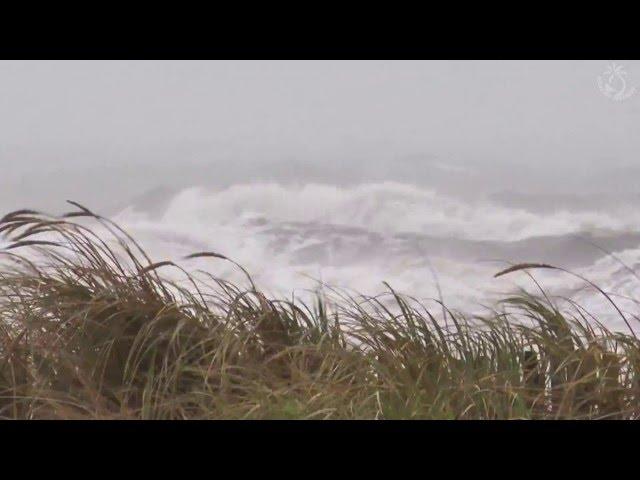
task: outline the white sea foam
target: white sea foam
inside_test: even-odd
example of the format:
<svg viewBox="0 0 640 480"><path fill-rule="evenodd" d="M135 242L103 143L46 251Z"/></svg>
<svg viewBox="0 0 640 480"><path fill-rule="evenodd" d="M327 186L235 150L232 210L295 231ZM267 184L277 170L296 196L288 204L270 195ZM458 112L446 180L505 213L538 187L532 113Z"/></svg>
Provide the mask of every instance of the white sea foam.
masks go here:
<svg viewBox="0 0 640 480"><path fill-rule="evenodd" d="M394 183L379 183L348 187L314 184L287 186L272 184L234 185L222 190L186 189L175 196L161 218L154 218L131 207L122 212L115 219L139 239L154 258L178 258L196 251L215 251L234 259L250 271L258 285L274 294L287 295L318 286L317 280L371 294L383 291L382 281L388 281L398 290L423 299L438 297L440 288L446 302L455 308L474 309L518 285L532 287L531 281L523 273L494 280L494 275L505 263L481 261L484 250L501 252L506 242L517 242L521 258L501 260L526 261L528 247L537 245L534 237L561 236L587 232L636 232L640 223L639 214L624 208L612 213L559 211L552 214L538 214L502 206L486 201L474 204L409 185ZM640 298L640 282L614 260L594 250L592 259L572 269L605 288ZM568 293L584 285L579 279L554 271L539 271L534 274L550 289ZM197 258L184 264L190 269L203 268L235 281L243 281L242 273L230 263ZM577 294L587 306L611 313L611 308L603 298L583 293ZM633 247L618 253L629 266L640 260L640 249ZM567 257L571 256L573 245L567 245ZM473 249L473 255L465 255L466 249ZM565 253L557 251L560 261Z"/></svg>
<svg viewBox="0 0 640 480"><path fill-rule="evenodd" d="M346 188L328 185L310 184L296 187L273 184L249 184L235 185L219 191L207 191L197 188L185 190L174 198L164 216L163 221L187 224L191 226L211 224L237 224L251 217L263 217L271 222L284 221L304 221L363 227L376 232L414 232L479 240L515 240L544 235L560 235L578 231L597 229L627 230L636 228L640 214L630 209L616 216L595 212L574 213L561 211L548 215L534 214L521 209L513 209L486 202L472 204L437 194L431 190L398 183L377 183Z"/></svg>

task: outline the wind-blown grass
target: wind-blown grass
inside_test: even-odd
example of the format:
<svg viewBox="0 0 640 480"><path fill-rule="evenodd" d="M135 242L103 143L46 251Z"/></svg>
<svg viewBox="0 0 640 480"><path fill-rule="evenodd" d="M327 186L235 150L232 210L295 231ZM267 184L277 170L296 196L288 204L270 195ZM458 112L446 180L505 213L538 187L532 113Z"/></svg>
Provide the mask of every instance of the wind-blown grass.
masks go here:
<svg viewBox="0 0 640 480"><path fill-rule="evenodd" d="M330 290L309 303L268 298L255 287L248 273L245 289L203 272L189 273L172 261L153 262L120 227L75 203L76 210L56 218L30 210L14 211L0 220L0 230L10 243L0 253L0 417L12 419L240 419L281 418L310 419L428 419L601 418L634 419L640 415L640 345L633 333L611 332L578 306L562 312L545 293L539 297L524 292L507 298L485 317L466 317L438 304L434 312L415 299L397 294L390 286L384 296L370 297ZM231 261L216 252L199 252L189 257L209 257L212 262ZM161 274L166 269L179 269L183 281L168 280ZM500 273L532 268L553 268L547 265L523 264Z"/></svg>

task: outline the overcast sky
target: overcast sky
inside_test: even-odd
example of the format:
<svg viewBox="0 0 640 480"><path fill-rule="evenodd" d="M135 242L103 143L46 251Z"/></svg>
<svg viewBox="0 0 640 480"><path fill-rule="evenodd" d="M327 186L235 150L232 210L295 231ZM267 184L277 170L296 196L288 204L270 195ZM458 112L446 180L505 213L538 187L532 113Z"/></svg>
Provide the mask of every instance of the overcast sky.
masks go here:
<svg viewBox="0 0 640 480"><path fill-rule="evenodd" d="M431 154L444 161L477 163L499 161L545 165L576 164L588 169L605 161L625 165L636 165L640 148L640 92L619 103L606 98L598 89L597 79L609 62L603 61L455 61L373 61L210 61L206 62L108 61L0 61L0 163L5 179L49 169L60 171L73 165L105 167L141 163L174 163L186 160L214 164L222 157L244 158L257 163L268 159L293 157L314 162L370 155L391 161L401 155ZM640 89L640 62L618 61L627 70L627 83Z"/></svg>

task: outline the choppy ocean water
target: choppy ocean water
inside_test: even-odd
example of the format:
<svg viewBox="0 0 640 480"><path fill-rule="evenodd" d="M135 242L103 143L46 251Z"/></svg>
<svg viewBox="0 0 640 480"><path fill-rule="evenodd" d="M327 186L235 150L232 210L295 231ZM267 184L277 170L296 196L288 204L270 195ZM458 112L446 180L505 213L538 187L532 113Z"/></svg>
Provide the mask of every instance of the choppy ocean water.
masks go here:
<svg viewBox="0 0 640 480"><path fill-rule="evenodd" d="M135 204L122 210L113 218L137 238L154 259L178 259L196 251L214 251L239 262L250 272L259 287L274 295L289 297L319 288L320 283L372 295L384 291L383 280L391 284L396 290L423 300L441 297L450 307L473 312L519 287L535 291L533 281L522 272L495 279L493 275L511 263L528 262L547 263L576 272L612 294L631 317L637 305L624 297L640 298L640 281L632 273L640 267L640 214L626 203L605 211L561 208L542 211L488 199L474 201L403 183L383 182L340 187L326 184L285 185L276 183L235 184L224 188L187 188L165 199L164 206ZM553 294L569 296L616 328L624 325L607 300L576 277L549 269L532 272L537 280ZM205 269L215 275L242 283L244 274L228 263L196 258L183 263L188 270Z"/></svg>

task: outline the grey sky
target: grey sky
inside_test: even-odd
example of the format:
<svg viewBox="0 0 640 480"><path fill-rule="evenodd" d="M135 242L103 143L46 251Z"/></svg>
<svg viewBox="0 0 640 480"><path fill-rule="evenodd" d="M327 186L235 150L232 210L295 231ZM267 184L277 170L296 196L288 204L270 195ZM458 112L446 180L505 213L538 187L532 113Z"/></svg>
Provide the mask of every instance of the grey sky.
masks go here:
<svg viewBox="0 0 640 480"><path fill-rule="evenodd" d="M38 171L63 173L67 168L117 170L125 164L158 167L196 163L222 168L224 159L240 159L256 166L267 160L294 158L309 162L338 161L370 157L381 163L405 155L430 154L445 162L488 164L495 161L544 166L575 165L587 169L607 163L636 166L640 149L640 93L622 102L612 102L599 92L596 80L609 62L605 61L442 62L438 61L327 62L309 61L167 62L145 61L112 62L58 61L0 62L0 166L5 174L0 186ZM620 61L627 71L629 85L640 87L640 62Z"/></svg>

